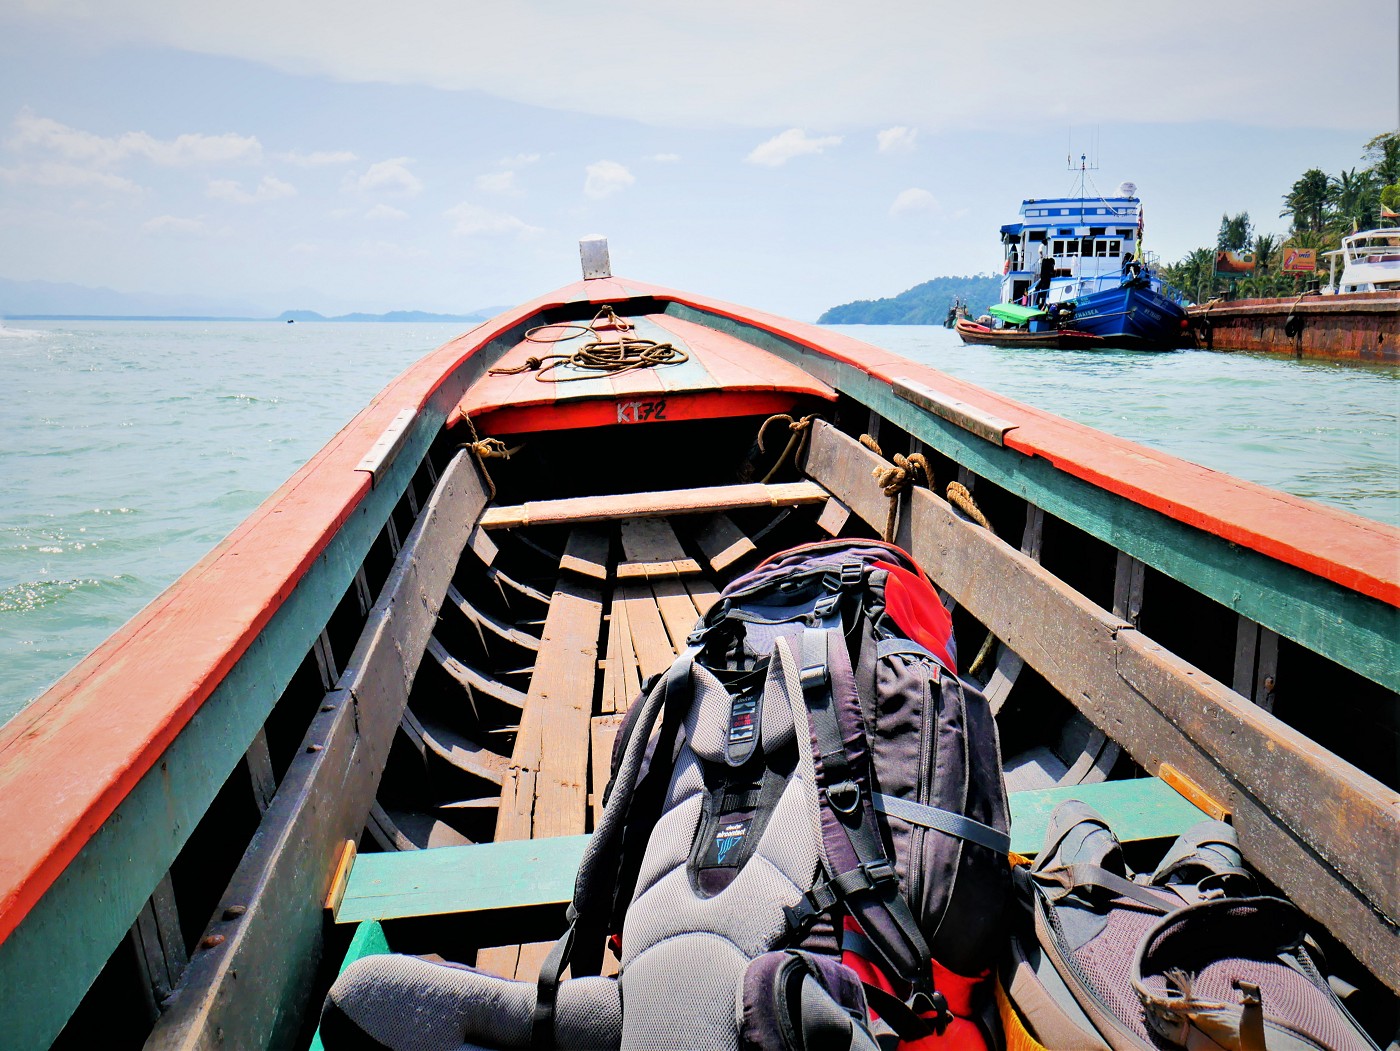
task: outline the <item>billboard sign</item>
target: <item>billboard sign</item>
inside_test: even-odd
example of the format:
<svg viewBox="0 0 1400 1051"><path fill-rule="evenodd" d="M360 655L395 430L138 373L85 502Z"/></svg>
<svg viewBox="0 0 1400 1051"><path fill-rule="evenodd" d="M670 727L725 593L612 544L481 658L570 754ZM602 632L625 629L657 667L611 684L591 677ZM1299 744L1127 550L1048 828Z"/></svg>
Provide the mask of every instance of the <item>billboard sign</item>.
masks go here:
<svg viewBox="0 0 1400 1051"><path fill-rule="evenodd" d="M1315 249L1289 248L1284 251L1281 272L1298 274L1305 273L1312 273L1316 271L1317 254Z"/></svg>

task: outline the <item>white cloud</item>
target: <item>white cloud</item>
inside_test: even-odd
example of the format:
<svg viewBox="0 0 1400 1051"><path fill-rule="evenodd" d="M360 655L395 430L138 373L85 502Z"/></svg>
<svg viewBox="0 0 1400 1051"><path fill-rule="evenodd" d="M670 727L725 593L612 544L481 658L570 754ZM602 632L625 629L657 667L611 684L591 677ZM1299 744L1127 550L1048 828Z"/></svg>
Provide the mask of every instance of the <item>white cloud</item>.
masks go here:
<svg viewBox="0 0 1400 1051"><path fill-rule="evenodd" d="M373 221L392 220L401 220L407 218L407 213L384 203L377 203L365 213L365 218Z"/></svg>
<svg viewBox="0 0 1400 1051"><path fill-rule="evenodd" d="M302 167L313 167L350 164L358 160L357 155L350 151L313 151L305 153L294 150L280 155L280 159L292 164Z"/></svg>
<svg viewBox="0 0 1400 1051"><path fill-rule="evenodd" d="M258 138L230 133L219 135L195 133L182 134L171 140L160 140L142 131L128 132L116 137L106 137L68 126L50 118L39 117L27 110L20 113L14 121L14 132L6 143L14 150L39 150L58 154L71 161L84 162L101 167L108 167L132 158L139 158L163 165L209 164L258 161L262 155L262 148Z"/></svg>
<svg viewBox="0 0 1400 1051"><path fill-rule="evenodd" d="M0 180L10 184L25 184L55 188L72 188L89 186L128 193L141 193L143 188L127 178L108 172L96 171L71 164L59 162L45 162L9 168L0 168Z"/></svg>
<svg viewBox="0 0 1400 1051"><path fill-rule="evenodd" d="M151 233L167 233L183 235L197 235L202 234L207 230L203 221L198 219L178 217L169 215L163 215L151 219L142 224L141 230Z"/></svg>
<svg viewBox="0 0 1400 1051"><path fill-rule="evenodd" d="M745 158L751 163L766 166L777 167L796 157L808 154L822 153L826 148L838 145L842 142L841 136L831 136L812 138L801 128L792 128L759 145Z"/></svg>
<svg viewBox="0 0 1400 1051"><path fill-rule="evenodd" d="M498 172L482 174L476 177L474 184L477 189L490 193L509 194L519 193L513 169Z"/></svg>
<svg viewBox="0 0 1400 1051"><path fill-rule="evenodd" d="M206 192L210 198L240 204L259 203L294 196L297 191L293 186L272 176L265 176L251 192L244 190L240 182L233 180L210 180Z"/></svg>
<svg viewBox="0 0 1400 1051"><path fill-rule="evenodd" d="M597 7L551 3L449 4L439 0L403 0L391 5L355 5L353 18L329 0L244 0L239 4L181 3L176 0L32 0L20 6L31 23L78 29L91 38L169 47L263 63L298 76L482 92L514 102L675 127L720 126L755 128L821 126L844 131L902 124L928 129L977 127L1008 114L1023 127L1072 123L1168 123L1219 118L1221 98L1242 98L1259 76L1237 56L1243 38L1260 54L1294 54L1299 24L1317 5L1297 0L1186 0L1133 11L1131 67L1136 84L1172 84L1171 91L1046 92L1044 63L1007 61L1004 29L1044 14L1031 0L959 6L916 0L887 0L852 18L850 3L820 0L804 4L714 0L702 5L658 5L648 0L614 0L607 7L607 24L626 26L625 60L581 62L576 43L599 33ZM1348 56L1327 74L1329 90L1321 93L1307 77L1285 77L1251 96L1251 119L1265 126L1357 129L1368 133L1395 125L1394 93L1375 86L1395 83L1394 5L1371 0L1332 0L1325 18L1307 19L1309 53ZM1073 9L1078 25L1121 26L1124 8L1117 0L1082 0ZM957 41L931 60L930 41Z"/></svg>
<svg viewBox="0 0 1400 1051"><path fill-rule="evenodd" d="M515 168L524 167L538 162L541 158L541 154L537 153L523 153L508 157L502 158L499 163L500 168Z"/></svg>
<svg viewBox="0 0 1400 1051"><path fill-rule="evenodd" d="M896 197L889 210L891 216L925 213L941 213L941 206L932 193L922 188L911 188L903 191Z"/></svg>
<svg viewBox="0 0 1400 1051"><path fill-rule="evenodd" d="M530 225L515 216L463 202L443 214L455 221L453 233L466 237L517 236L527 236L542 232L539 228Z"/></svg>
<svg viewBox="0 0 1400 1051"><path fill-rule="evenodd" d="M410 158L400 157L374 163L362 174L357 177L352 176L353 186L363 192L383 192L408 196L419 193L423 188L423 182L406 167L413 162Z"/></svg>
<svg viewBox="0 0 1400 1051"><path fill-rule="evenodd" d="M879 152L884 153L906 153L914 151L918 130L903 126L894 126L876 133Z"/></svg>
<svg viewBox="0 0 1400 1051"><path fill-rule="evenodd" d="M680 155L675 153L659 153L651 156L649 159L659 163L675 163L680 161Z"/></svg>
<svg viewBox="0 0 1400 1051"><path fill-rule="evenodd" d="M611 160L602 160L587 166L584 190L585 195L594 199L602 199L635 183L635 178L625 166Z"/></svg>

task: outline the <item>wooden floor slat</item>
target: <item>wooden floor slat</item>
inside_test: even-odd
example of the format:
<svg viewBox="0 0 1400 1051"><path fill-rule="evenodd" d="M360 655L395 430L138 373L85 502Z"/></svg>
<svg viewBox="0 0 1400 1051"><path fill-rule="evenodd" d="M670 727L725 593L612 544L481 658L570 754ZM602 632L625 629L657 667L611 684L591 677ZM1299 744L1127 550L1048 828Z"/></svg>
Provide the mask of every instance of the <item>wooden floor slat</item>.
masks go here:
<svg viewBox="0 0 1400 1051"><path fill-rule="evenodd" d="M719 513L702 520L696 532L696 539L713 572L720 573L756 550L756 545L732 520L727 514Z"/></svg>
<svg viewBox="0 0 1400 1051"><path fill-rule="evenodd" d="M686 555L669 521L658 518L644 518L625 521L621 524L623 560L618 566L617 575L619 580L644 579L697 574L700 570L699 564Z"/></svg>

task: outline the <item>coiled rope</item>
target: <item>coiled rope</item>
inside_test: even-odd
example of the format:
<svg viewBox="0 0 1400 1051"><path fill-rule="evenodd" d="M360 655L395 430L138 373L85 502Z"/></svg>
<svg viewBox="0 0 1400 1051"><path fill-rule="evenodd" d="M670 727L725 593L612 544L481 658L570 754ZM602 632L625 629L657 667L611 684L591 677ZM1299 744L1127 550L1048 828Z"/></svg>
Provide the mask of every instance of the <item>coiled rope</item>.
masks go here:
<svg viewBox="0 0 1400 1051"><path fill-rule="evenodd" d="M796 420L789 413L771 416L761 425L757 439L757 445L760 453L766 453L765 436L771 424L782 422L788 423L790 435L784 450L767 473L761 480L761 484L767 484L776 476L781 467L798 456L810 435L811 422L818 417L815 413Z"/></svg>
<svg viewBox="0 0 1400 1051"><path fill-rule="evenodd" d="M490 369L492 375L511 375L534 370L536 380L543 382L568 382L594 378L594 374L618 374L639 369L682 363L688 360L689 354L670 343L628 335L634 328L631 322L618 316L610 306L603 306L587 325L550 323L536 326L525 333L525 341L551 345L590 335L594 338L571 353L556 353L528 357L525 363L516 367ZM581 371L583 375L561 376L553 374L556 369L566 365ZM611 327L616 334L615 340L598 333L598 327Z"/></svg>

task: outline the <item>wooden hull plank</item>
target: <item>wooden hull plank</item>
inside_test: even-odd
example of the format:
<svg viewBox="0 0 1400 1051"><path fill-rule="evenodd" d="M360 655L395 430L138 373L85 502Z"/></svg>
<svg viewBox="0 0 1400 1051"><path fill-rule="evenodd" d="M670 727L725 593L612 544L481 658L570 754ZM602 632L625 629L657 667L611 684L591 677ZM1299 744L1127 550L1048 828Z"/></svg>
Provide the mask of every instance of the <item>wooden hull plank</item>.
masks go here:
<svg viewBox="0 0 1400 1051"><path fill-rule="evenodd" d="M262 825L216 910L216 918L237 904L247 910L233 919L216 919L206 933L224 937L222 943L194 954L172 1007L162 1016L146 1046L152 1050L202 1047L205 1035L221 1028L230 1047L285 1046L295 1036L321 950L321 909L345 840L357 837L407 700L407 692L431 632L459 552L487 496L473 461L460 454L448 469L396 562L345 672L307 734L316 749L304 748L293 762ZM235 981L240 995L229 992Z"/></svg>
<svg viewBox="0 0 1400 1051"><path fill-rule="evenodd" d="M954 514L946 503L926 490L915 490L899 540L956 600L1152 772L1168 762L1232 810L1249 860L1311 916L1323 923L1387 984L1400 990L1400 943L1394 918L1400 917L1400 890L1394 879L1393 859L1400 855L1400 796L1133 630L1131 625L1089 602L1027 556ZM883 526L888 501L871 482L871 469L886 462L834 428L816 427L807 470L873 525Z"/></svg>
<svg viewBox="0 0 1400 1051"><path fill-rule="evenodd" d="M743 337L804 368L910 432L916 438L1047 511L1278 632L1396 691L1400 686L1400 571L1394 556L1400 530L1236 479L1026 406L838 334L699 297L672 293L667 312ZM1002 449L896 396L890 384L897 378L921 380L970 405L1015 424Z"/></svg>
<svg viewBox="0 0 1400 1051"><path fill-rule="evenodd" d="M563 524L662 517L677 514L701 513L742 508L795 506L823 502L828 494L807 481L766 485L756 483L648 493L622 494L532 502L519 506L493 507L482 517L482 526L489 529L514 528L530 525Z"/></svg>

